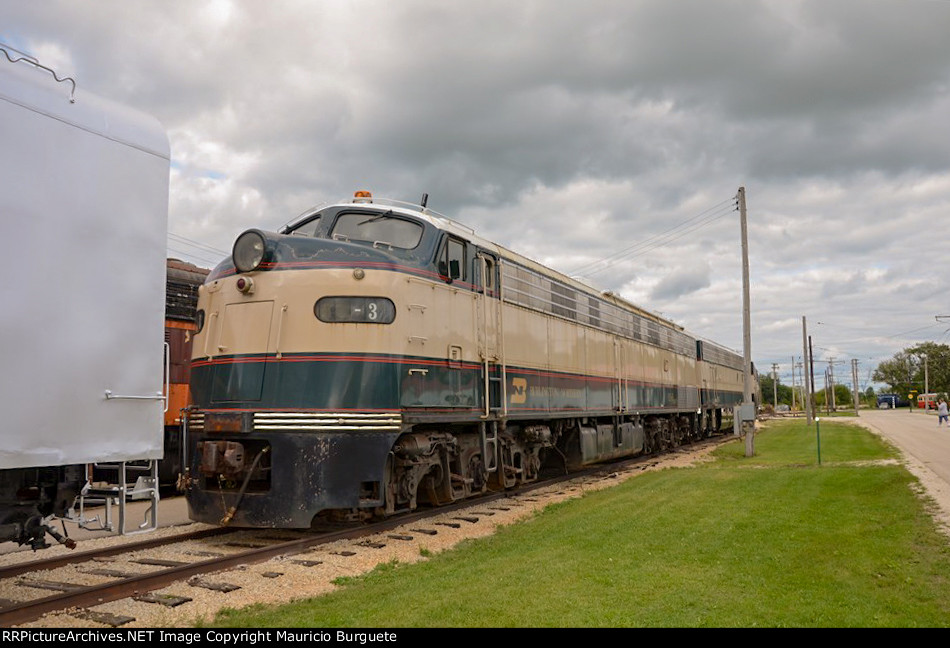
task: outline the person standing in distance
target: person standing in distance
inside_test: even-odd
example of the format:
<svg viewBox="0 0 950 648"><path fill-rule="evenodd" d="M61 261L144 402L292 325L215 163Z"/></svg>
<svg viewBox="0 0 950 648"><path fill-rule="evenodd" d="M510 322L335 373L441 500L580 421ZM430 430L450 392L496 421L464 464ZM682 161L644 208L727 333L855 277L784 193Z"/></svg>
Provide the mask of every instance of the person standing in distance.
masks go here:
<svg viewBox="0 0 950 648"><path fill-rule="evenodd" d="M941 397L937 408L938 418L938 426L940 426L947 422L950 427L950 422L948 422L948 406L946 401Z"/></svg>

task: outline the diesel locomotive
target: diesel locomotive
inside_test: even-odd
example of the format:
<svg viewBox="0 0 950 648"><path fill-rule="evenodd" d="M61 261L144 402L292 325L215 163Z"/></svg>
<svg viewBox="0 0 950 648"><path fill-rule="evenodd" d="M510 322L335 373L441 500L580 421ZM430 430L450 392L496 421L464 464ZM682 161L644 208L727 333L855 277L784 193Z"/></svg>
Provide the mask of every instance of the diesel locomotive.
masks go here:
<svg viewBox="0 0 950 648"><path fill-rule="evenodd" d="M187 413L186 471L182 480L192 520L246 527L307 528L323 520L355 520L448 503L490 490L504 489L536 480L546 470L566 471L609 459L663 451L722 430L743 398L743 356L689 333L681 327L610 292L602 292L482 238L471 229L420 205L376 199L361 191L353 199L314 208L276 232L250 228L235 240L231 257L218 264L200 289L191 373L192 408Z"/></svg>

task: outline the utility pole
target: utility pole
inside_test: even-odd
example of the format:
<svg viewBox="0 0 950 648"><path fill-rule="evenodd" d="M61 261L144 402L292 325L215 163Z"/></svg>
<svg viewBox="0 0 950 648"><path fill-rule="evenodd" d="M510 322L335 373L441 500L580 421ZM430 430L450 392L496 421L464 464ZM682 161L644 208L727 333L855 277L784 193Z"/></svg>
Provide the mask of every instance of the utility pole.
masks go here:
<svg viewBox="0 0 950 648"><path fill-rule="evenodd" d="M858 359L852 359L852 369L853 391L853 397L855 413L855 417L859 415L859 403L858 380Z"/></svg>
<svg viewBox="0 0 950 648"><path fill-rule="evenodd" d="M754 457L755 406L752 400L752 379L751 342L750 291L747 221L745 193L745 187L739 187L738 196L740 215L743 285L743 347L744 355L743 408L749 421L744 416L741 425L746 426L745 457Z"/></svg>
<svg viewBox="0 0 950 648"><path fill-rule="evenodd" d="M812 378L813 374L813 368L809 372L810 348L810 339L807 335L806 317L802 316L803 346L803 376L804 380L803 385L804 406L806 413L807 424L810 426L813 421L813 411L811 394L813 386Z"/></svg>
<svg viewBox="0 0 950 648"><path fill-rule="evenodd" d="M906 361L907 367L908 401L913 401L911 395L915 390L913 389L915 382L913 379L913 375L911 357L907 355ZM909 402L909 409L912 414L916 404L915 402Z"/></svg>
<svg viewBox="0 0 950 648"><path fill-rule="evenodd" d="M813 389L814 391L814 365L811 336L808 336L806 365L809 365L810 383ZM820 449L821 445L820 440L820 417L816 416L815 418L816 428L816 434L818 463L821 465L821 458ZM813 412L814 410L814 402L809 403ZM814 392L812 390L812 400Z"/></svg>
<svg viewBox="0 0 950 648"><path fill-rule="evenodd" d="M806 410L806 398L805 383L806 379L805 370L804 359L795 363L798 370L799 381L798 388L798 395L800 399L800 406L804 414Z"/></svg>
<svg viewBox="0 0 950 648"><path fill-rule="evenodd" d="M811 389L812 409L816 422L820 416L820 411L817 400L818 387L816 381L814 365L815 362L813 354L813 343L812 336L809 334L809 352L811 367Z"/></svg>
<svg viewBox="0 0 950 648"><path fill-rule="evenodd" d="M929 395L929 383L928 362L928 358L927 354L922 354L924 361L925 386L924 393ZM929 408L929 403L928 396L925 396L925 414Z"/></svg>
<svg viewBox="0 0 950 648"><path fill-rule="evenodd" d="M791 364L792 376L791 380L792 384L792 395L791 410L794 411L795 407L795 394L796 390L795 369L796 365L795 362L795 358L793 355Z"/></svg>
<svg viewBox="0 0 950 648"><path fill-rule="evenodd" d="M828 392L829 390L829 370L830 369L826 368L824 374L824 389L826 405L826 413L830 413L832 411L831 406L831 399Z"/></svg>
<svg viewBox="0 0 950 648"><path fill-rule="evenodd" d="M801 382L799 386L800 392L799 394L800 398L801 406L803 413L806 409L806 402L807 398L806 394L805 383L806 378L804 360L796 364L799 371L800 380Z"/></svg>
<svg viewBox="0 0 950 648"><path fill-rule="evenodd" d="M836 411L836 406L834 388L835 383L834 378L834 370L835 358L831 356L828 361L829 365L829 371L831 390L830 411Z"/></svg>
<svg viewBox="0 0 950 648"><path fill-rule="evenodd" d="M777 372L778 366L776 363L772 363L773 383L773 410L777 409Z"/></svg>

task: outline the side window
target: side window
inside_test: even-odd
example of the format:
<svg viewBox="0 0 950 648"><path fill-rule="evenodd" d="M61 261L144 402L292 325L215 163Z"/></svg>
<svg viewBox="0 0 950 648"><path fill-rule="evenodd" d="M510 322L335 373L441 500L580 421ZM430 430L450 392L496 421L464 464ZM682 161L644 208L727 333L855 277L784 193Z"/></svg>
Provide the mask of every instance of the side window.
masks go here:
<svg viewBox="0 0 950 648"><path fill-rule="evenodd" d="M472 282L484 293L489 295L494 293L496 280L496 260L492 257L482 254L476 254L472 264Z"/></svg>
<svg viewBox="0 0 950 648"><path fill-rule="evenodd" d="M450 237L446 241L441 250L438 263L438 270L441 275L449 280L466 279L465 273L466 269L465 260L465 245L462 241Z"/></svg>
<svg viewBox="0 0 950 648"><path fill-rule="evenodd" d="M573 319L576 318L577 311L576 292L568 287L551 281L551 312L556 315Z"/></svg>
<svg viewBox="0 0 950 648"><path fill-rule="evenodd" d="M597 299L593 297L588 297L588 304L589 322L592 326L601 327L600 307Z"/></svg>
<svg viewBox="0 0 950 648"><path fill-rule="evenodd" d="M295 236L312 237L314 236L320 223L320 217L318 216L296 227L288 233Z"/></svg>

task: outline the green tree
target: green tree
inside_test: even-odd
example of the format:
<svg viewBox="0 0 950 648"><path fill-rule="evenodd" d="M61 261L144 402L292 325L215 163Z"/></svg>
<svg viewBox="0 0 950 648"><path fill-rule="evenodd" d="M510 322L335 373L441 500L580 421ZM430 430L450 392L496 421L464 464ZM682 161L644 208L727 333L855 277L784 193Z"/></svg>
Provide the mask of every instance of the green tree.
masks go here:
<svg viewBox="0 0 950 648"><path fill-rule="evenodd" d="M872 376L872 380L888 385L888 391L905 396L913 390L919 393L925 393L925 385L931 393L941 393L950 391L950 346L930 341L905 349L879 364Z"/></svg>
<svg viewBox="0 0 950 648"><path fill-rule="evenodd" d="M854 399L852 390L846 384L835 384L834 389L834 400L835 404L838 409L853 409L854 405Z"/></svg>
<svg viewBox="0 0 950 648"><path fill-rule="evenodd" d="M834 397L833 401L836 410L847 409L853 409L854 405L853 401L852 392L846 385L838 383L834 385ZM815 404L817 409L826 409L831 406L830 399L830 393L827 388L820 387L816 390L815 397Z"/></svg>
<svg viewBox="0 0 950 648"><path fill-rule="evenodd" d="M792 388L783 384L779 381L773 389L773 377L769 374L760 374L759 381L762 397L763 405L774 405L773 401L776 395L778 404L785 404L791 406L792 400ZM796 404L800 406L800 403L796 399Z"/></svg>

